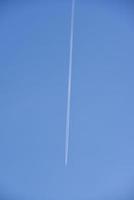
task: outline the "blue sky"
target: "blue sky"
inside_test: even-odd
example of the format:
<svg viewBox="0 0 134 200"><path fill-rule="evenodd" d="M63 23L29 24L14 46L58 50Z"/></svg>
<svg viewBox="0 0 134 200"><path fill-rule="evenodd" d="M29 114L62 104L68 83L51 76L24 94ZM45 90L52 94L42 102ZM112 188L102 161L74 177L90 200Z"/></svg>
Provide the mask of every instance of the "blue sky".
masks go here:
<svg viewBox="0 0 134 200"><path fill-rule="evenodd" d="M65 130L66 114L68 69L69 55L70 22L71 8L71 1L58 1L0 1L0 8L0 125L0 197L6 200L23 199L44 200L86 200L90 199L94 200L117 199L129 200L133 199L134 176L134 147L133 143L134 139L134 94L133 90L134 86L134 58L133 54L134 50L134 26L133 21L134 17L133 13L134 5L131 1L115 1L111 2L101 1L76 0L74 36L73 66L72 87L71 112L71 121L69 151L69 160L67 168L65 168L64 161Z"/></svg>

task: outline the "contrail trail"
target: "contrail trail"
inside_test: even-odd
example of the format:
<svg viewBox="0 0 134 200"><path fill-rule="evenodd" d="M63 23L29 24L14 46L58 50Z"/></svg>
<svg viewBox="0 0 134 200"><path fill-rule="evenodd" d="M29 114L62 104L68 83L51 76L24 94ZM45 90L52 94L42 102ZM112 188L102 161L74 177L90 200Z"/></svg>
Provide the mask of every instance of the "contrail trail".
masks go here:
<svg viewBox="0 0 134 200"><path fill-rule="evenodd" d="M75 0L72 0L72 4L71 19L71 24L70 37L70 41L69 58L69 66L68 83L68 88L67 105L66 122L66 130L65 147L65 166L67 166L68 160L68 154L69 144L69 140L70 124L70 112L71 98L71 94L72 78L72 71L73 55L73 46L74 30L74 22L75 6Z"/></svg>

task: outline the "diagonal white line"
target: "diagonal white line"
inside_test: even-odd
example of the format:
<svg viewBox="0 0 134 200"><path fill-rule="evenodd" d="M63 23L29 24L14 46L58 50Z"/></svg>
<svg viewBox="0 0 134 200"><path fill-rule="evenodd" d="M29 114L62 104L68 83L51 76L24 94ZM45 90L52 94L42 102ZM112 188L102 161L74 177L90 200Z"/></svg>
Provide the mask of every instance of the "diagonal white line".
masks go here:
<svg viewBox="0 0 134 200"><path fill-rule="evenodd" d="M72 4L71 19L70 41L69 58L69 66L68 83L68 88L67 105L66 122L66 130L65 147L65 166L67 166L68 160L68 155L69 143L70 127L70 113L71 99L71 95L72 79L72 71L73 55L73 48L74 32L74 22L75 6L75 0L72 0Z"/></svg>

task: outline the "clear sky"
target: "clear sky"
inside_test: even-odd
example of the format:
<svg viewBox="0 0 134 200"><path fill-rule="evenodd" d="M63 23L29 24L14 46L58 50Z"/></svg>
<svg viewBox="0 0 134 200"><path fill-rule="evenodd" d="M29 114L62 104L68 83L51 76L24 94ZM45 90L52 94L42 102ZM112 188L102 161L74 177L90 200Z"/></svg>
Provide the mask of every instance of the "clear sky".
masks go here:
<svg viewBox="0 0 134 200"><path fill-rule="evenodd" d="M132 200L134 196L133 190L134 186L134 21L134 2L128 0L124 1L84 0L76 0L74 36L73 67L71 111L71 122L68 165L65 169L64 160L65 132L67 93L67 88L69 53L70 21L71 9L71 0L39 0L15 1L1 0L0 3L0 200L108 200Z"/></svg>

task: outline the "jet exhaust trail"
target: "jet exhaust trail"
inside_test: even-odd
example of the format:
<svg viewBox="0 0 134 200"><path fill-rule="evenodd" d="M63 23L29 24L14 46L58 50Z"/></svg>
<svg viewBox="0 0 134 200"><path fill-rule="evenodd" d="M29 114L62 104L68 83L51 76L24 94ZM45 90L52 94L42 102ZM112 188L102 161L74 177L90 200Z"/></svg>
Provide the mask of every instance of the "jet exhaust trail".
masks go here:
<svg viewBox="0 0 134 200"><path fill-rule="evenodd" d="M67 105L66 122L66 130L65 147L65 166L67 166L68 160L68 156L69 142L70 126L70 115L71 99L71 95L72 79L72 72L73 56L73 49L74 27L74 22L75 6L75 0L72 0L72 4L71 19L71 24L70 37L70 41L69 58L69 66L68 83L68 88Z"/></svg>

